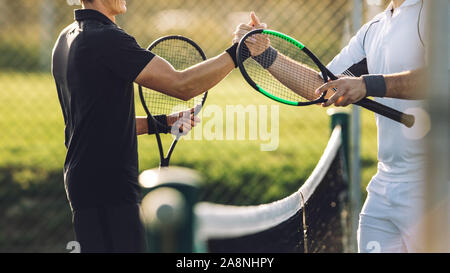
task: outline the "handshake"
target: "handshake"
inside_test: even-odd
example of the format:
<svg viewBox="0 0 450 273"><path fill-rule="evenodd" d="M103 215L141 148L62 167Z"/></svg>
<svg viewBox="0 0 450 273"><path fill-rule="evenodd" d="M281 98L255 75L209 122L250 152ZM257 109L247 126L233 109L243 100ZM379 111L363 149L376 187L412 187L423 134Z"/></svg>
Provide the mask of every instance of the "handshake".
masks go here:
<svg viewBox="0 0 450 273"><path fill-rule="evenodd" d="M233 44L238 43L245 34L255 29L264 29L268 26L264 23L260 23L259 19L254 12L251 12L250 17L251 15L251 21L247 24L242 24L238 25L234 33L233 34Z"/></svg>
<svg viewBox="0 0 450 273"><path fill-rule="evenodd" d="M234 33L233 34L233 38L232 43L235 45L230 49L235 50L237 49L237 45L244 36L249 32L256 29L266 29L267 27L266 23L261 23L259 19L254 12L250 13L251 18L250 22L246 24L242 24L238 25ZM255 35L248 38L245 42L246 50L248 50L248 53L246 57L253 57L258 56L265 52L267 48L269 48L270 44L270 40L262 35ZM232 56L233 58L233 54L229 54Z"/></svg>

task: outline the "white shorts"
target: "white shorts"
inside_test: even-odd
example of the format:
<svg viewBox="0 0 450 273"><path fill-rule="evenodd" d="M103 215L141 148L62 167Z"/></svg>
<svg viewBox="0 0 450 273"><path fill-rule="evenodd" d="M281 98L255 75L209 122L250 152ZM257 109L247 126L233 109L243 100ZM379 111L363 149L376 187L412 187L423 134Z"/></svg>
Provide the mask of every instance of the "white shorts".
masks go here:
<svg viewBox="0 0 450 273"><path fill-rule="evenodd" d="M417 252L421 252L420 229L425 196L424 191L424 182L386 182L373 178L367 187L368 195L360 214L358 233L358 249L359 253L376 252L392 253Z"/></svg>

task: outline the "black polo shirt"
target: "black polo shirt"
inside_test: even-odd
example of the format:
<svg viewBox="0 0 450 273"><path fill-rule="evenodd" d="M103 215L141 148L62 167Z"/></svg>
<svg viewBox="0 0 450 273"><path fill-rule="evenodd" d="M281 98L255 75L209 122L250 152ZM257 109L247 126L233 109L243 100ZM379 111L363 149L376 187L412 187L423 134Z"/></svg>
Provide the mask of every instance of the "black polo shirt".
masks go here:
<svg viewBox="0 0 450 273"><path fill-rule="evenodd" d="M138 161L133 82L142 70L154 56L151 52L141 48L136 41L100 12L93 10L76 10L74 23L65 28L60 35L54 48L52 59L52 69L65 122L65 142L67 153L64 166L65 184L68 197L73 210L109 205L138 202L141 197L137 179L138 175Z"/></svg>

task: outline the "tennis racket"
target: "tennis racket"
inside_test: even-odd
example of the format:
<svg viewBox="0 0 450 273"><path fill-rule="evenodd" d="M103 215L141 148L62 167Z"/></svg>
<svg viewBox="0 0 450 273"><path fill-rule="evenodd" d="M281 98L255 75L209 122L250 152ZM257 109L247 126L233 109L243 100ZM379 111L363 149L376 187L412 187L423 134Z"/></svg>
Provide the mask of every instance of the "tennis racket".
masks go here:
<svg viewBox="0 0 450 273"><path fill-rule="evenodd" d="M194 107L194 115L198 114L205 102L207 97L207 91L187 101L181 100L153 90L138 85L140 99L144 109L149 118L153 120L154 129L160 156L160 167L168 167L172 153L176 145L183 134L181 128L177 130L173 141L166 156L164 156L164 152L160 134L159 128L164 128L167 124L162 124L153 116L160 115L168 115L175 112L188 111ZM183 70L207 59L203 51L194 41L182 36L166 36L154 41L148 48L148 50L169 62L176 70Z"/></svg>
<svg viewBox="0 0 450 273"><path fill-rule="evenodd" d="M296 106L304 106L327 102L326 91L319 96L313 92L324 82L326 82L330 79L336 81L337 77L327 69L313 53L301 43L294 39L282 33L276 31L263 29L256 29L246 34L241 40L238 47L238 65L241 72L246 81L256 90L271 99L284 104ZM414 116L403 113L367 98L365 98L353 104L361 106L369 110L401 123L408 127L412 127L415 121ZM344 74L352 76L351 72L347 70Z"/></svg>

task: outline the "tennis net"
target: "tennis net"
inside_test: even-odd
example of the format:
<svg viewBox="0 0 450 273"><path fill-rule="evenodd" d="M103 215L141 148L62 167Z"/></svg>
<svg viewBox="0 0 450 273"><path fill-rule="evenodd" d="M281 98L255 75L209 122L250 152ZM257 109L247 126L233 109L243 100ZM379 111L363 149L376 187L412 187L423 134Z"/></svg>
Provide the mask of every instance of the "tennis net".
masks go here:
<svg viewBox="0 0 450 273"><path fill-rule="evenodd" d="M342 140L342 131L340 126L335 126L327 146L315 169L298 191L287 197L272 203L254 206L237 206L223 205L204 202L198 203L194 211L196 218L196 244L202 246L203 251L214 253L262 253L266 252L279 253L318 252L345 252L348 235L347 213L348 209L347 186L347 177Z"/></svg>

